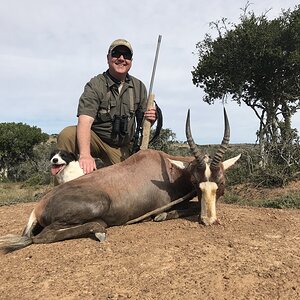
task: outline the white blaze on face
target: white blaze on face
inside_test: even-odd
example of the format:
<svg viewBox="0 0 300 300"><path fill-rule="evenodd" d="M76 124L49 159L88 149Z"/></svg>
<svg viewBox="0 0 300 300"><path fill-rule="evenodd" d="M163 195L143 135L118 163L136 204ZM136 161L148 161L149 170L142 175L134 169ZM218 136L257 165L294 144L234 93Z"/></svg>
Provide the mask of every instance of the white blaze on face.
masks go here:
<svg viewBox="0 0 300 300"><path fill-rule="evenodd" d="M217 184L214 182L205 181L207 182L201 182L199 186L200 189L202 193L201 202L201 221L206 225L212 225L216 220L217 222L216 209L216 192L218 188Z"/></svg>
<svg viewBox="0 0 300 300"><path fill-rule="evenodd" d="M57 153L52 157L50 161L51 163L51 175L54 176L58 174L58 173L62 171L62 169L66 166L66 162L62 159L59 153Z"/></svg>
<svg viewBox="0 0 300 300"><path fill-rule="evenodd" d="M205 175L205 178L208 182L210 179L211 175L211 171L209 166L206 162L206 167L204 175Z"/></svg>
<svg viewBox="0 0 300 300"><path fill-rule="evenodd" d="M211 172L210 168L207 164L205 172L205 182L200 182L199 187L202 193L201 200L201 213L200 217L202 222L206 225L210 225L214 224L217 220L216 211L216 194L218 187L218 185L214 182L210 182ZM241 155L237 156L227 160L222 163L224 171L225 170L226 170L235 164L238 159L239 159ZM206 163L208 162L207 157L205 161Z"/></svg>
<svg viewBox="0 0 300 300"><path fill-rule="evenodd" d="M209 165L209 157L204 155L204 161L206 165L206 168L204 172L204 180L206 181L199 183L199 187L202 193L201 200L200 199L201 205L201 213L200 218L202 222L206 225L210 225L214 224L217 220L216 211L216 193L219 186L214 182L210 182L211 175L211 171ZM227 170L229 168L234 165L241 155L237 156L227 160L222 163L223 167L223 170ZM173 160L169 159L171 164L175 165L181 169L187 168L188 163Z"/></svg>
<svg viewBox="0 0 300 300"><path fill-rule="evenodd" d="M53 164L54 164L54 163L58 165L62 164L66 164L66 161L65 161L61 158L60 153L55 154L53 157L52 157L50 162Z"/></svg>

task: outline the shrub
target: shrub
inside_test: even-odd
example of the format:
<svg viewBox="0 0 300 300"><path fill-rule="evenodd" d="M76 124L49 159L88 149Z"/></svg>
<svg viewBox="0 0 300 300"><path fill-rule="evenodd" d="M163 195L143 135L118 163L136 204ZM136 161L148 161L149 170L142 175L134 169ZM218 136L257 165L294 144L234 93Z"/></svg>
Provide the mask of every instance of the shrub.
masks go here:
<svg viewBox="0 0 300 300"><path fill-rule="evenodd" d="M279 209L294 208L300 209L300 195L289 195L279 198L272 199L266 200L261 204L262 207L277 208Z"/></svg>

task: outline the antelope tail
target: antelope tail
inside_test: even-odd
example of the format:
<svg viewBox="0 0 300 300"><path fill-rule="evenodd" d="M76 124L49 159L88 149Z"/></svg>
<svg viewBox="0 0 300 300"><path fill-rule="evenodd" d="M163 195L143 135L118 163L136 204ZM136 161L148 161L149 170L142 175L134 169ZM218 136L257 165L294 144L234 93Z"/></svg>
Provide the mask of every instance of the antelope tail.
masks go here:
<svg viewBox="0 0 300 300"><path fill-rule="evenodd" d="M26 247L32 244L33 242L32 238L28 237L30 236L23 235L25 236L15 235L10 235L12 234L0 237L0 253L6 254Z"/></svg>

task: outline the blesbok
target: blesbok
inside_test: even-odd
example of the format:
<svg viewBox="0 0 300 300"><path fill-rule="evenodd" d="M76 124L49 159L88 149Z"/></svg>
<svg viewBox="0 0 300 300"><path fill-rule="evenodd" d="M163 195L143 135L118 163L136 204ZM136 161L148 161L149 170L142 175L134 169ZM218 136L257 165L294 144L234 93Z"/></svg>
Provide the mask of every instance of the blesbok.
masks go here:
<svg viewBox="0 0 300 300"><path fill-rule="evenodd" d="M224 170L233 165L239 157L220 163L229 140L229 126L225 110L225 131L223 141L219 150L210 164L206 158L199 153L190 133L189 122L189 113L187 119L186 132L189 145L195 157L180 157L172 156L160 151L150 150L141 150L121 163L97 170L89 174L55 187L49 192L37 203L30 216L22 235L8 235L0 238L1 251L7 253L27 246L34 243L49 243L74 238L91 236L100 240L105 239L106 227L125 224L129 221L174 201L179 198L191 193L196 188L201 206L201 221L207 225L216 222L216 216L214 204L216 199L224 192ZM164 218L176 217L178 211L168 213ZM188 206L186 214L191 214L191 210ZM185 200L185 205L190 203L190 198Z"/></svg>
<svg viewBox="0 0 300 300"><path fill-rule="evenodd" d="M222 159L228 146L230 138L230 129L225 107L224 109L224 114L225 128L222 142L218 150L211 161L208 156L201 154L192 137L190 126L190 110L188 113L186 123L186 135L188 143L193 154L196 159L189 164L185 169L191 174L191 180L197 192L198 198L201 205L201 210L198 221L206 225L210 225L218 222L216 211L216 200L224 194L225 184L225 170L233 166L240 157L240 154L223 162Z"/></svg>
<svg viewBox="0 0 300 300"><path fill-rule="evenodd" d="M161 221L168 219L191 215L199 213L199 223L206 225L219 224L216 212L216 200L224 194L225 184L225 170L234 165L241 155L237 155L237 156L222 162L222 159L228 146L230 138L230 128L225 108L224 109L224 118L225 126L223 139L219 148L212 159L200 152L192 137L190 126L190 111L188 111L186 122L186 137L190 148L195 158L192 162L178 161L172 161L172 163L182 170L186 170L191 176L191 181L194 186L197 193L199 205L190 205L190 207L185 210L176 210L160 213L156 216L154 220ZM145 219L143 216L129 222L127 223L132 223ZM172 203L163 207L166 209L170 207ZM144 216L153 215L152 214L150 212ZM158 208L156 211L160 211Z"/></svg>

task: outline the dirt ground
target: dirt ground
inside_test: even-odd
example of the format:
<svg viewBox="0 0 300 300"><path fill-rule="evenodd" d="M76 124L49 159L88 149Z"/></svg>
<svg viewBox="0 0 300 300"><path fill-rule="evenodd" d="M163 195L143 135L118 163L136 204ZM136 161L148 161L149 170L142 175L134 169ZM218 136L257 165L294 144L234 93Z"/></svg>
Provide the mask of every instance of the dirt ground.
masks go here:
<svg viewBox="0 0 300 300"><path fill-rule="evenodd" d="M300 210L282 210L244 207L218 203L218 215L222 224L206 227L198 224L196 217L186 219L172 220L159 223L149 222L119 227L108 228L108 239L102 243L87 239L70 240L46 245L33 245L9 254L0 256L0 299L167 299L300 299ZM17 234L21 232L35 203L28 203L2 207L0 207L0 235L11 233Z"/></svg>

